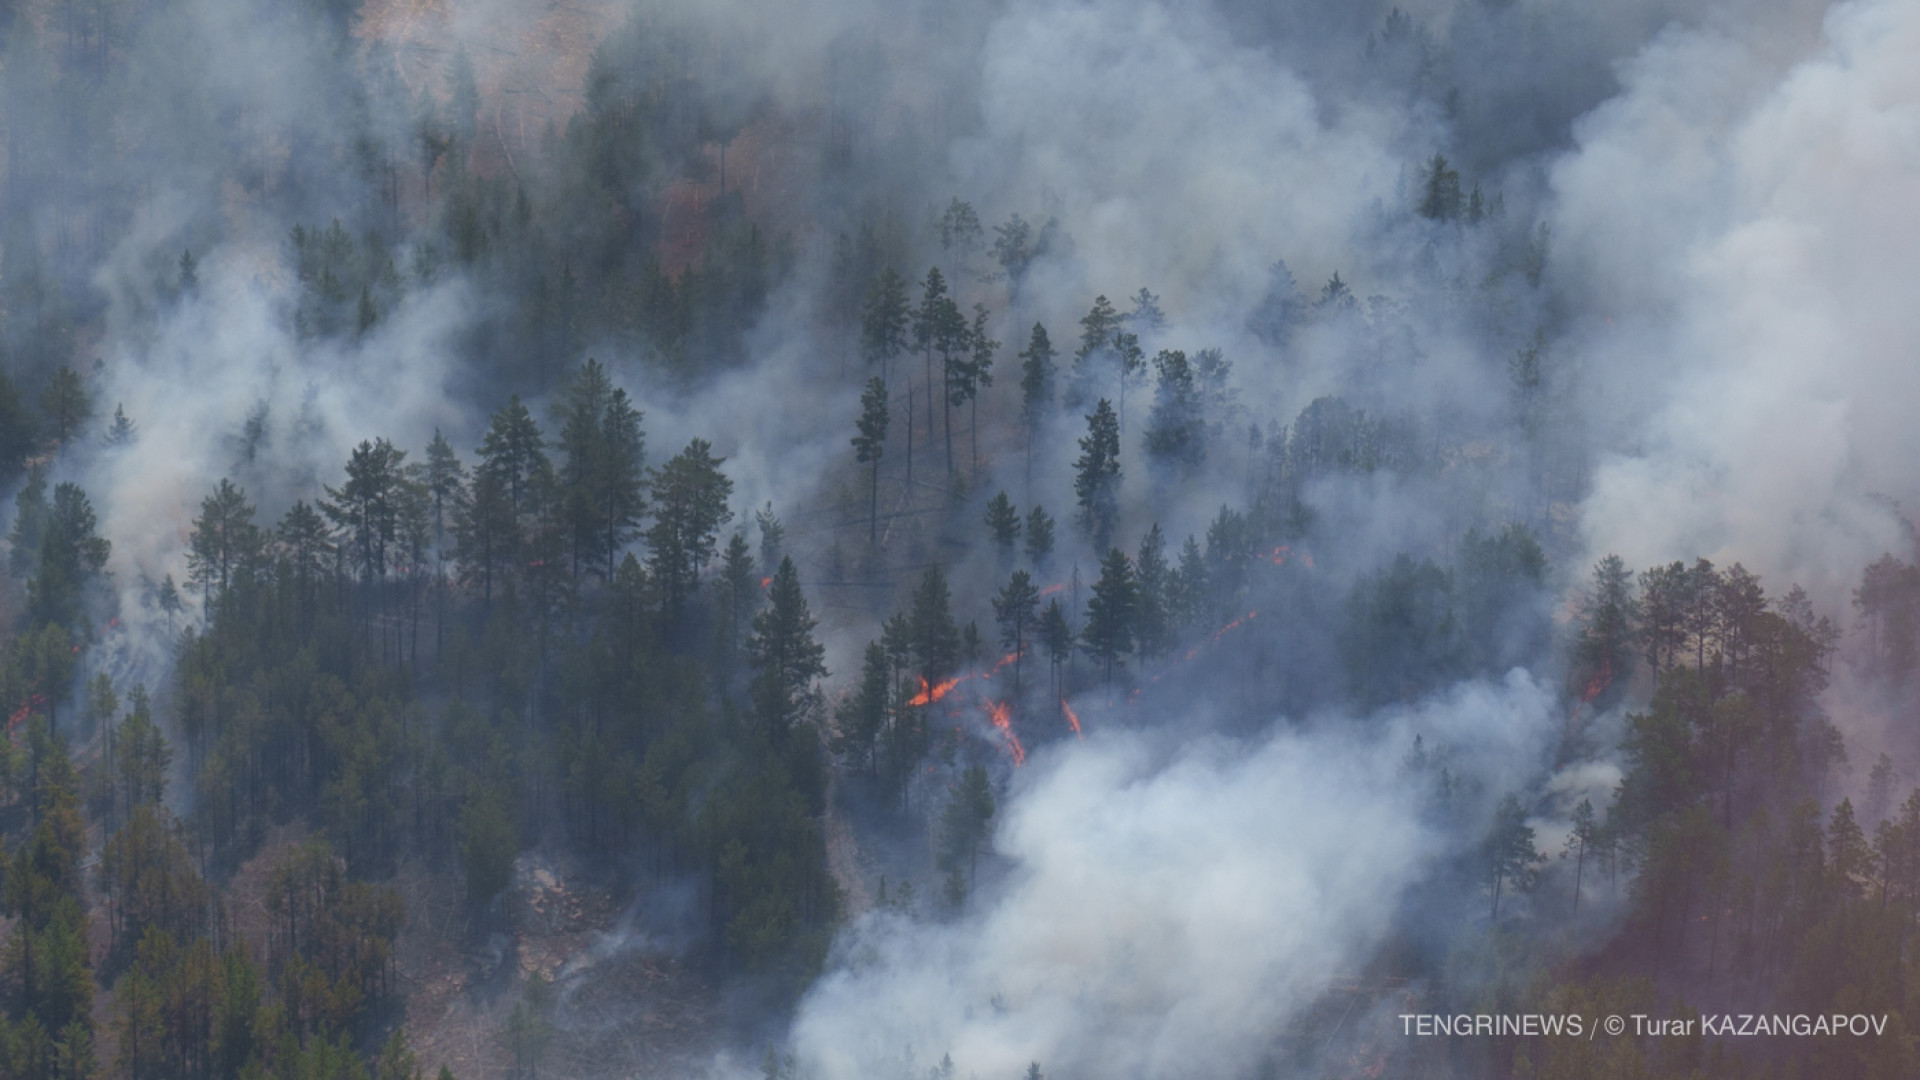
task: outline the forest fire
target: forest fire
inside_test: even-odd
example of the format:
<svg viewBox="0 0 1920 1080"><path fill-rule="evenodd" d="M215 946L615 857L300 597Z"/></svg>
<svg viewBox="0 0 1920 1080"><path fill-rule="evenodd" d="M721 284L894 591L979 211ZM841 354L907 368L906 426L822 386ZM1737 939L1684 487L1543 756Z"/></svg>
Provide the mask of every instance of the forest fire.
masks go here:
<svg viewBox="0 0 1920 1080"><path fill-rule="evenodd" d="M1064 715L1077 738L1084 738L1081 723L1077 714L1066 700L1062 697L1060 704Z"/></svg>
<svg viewBox="0 0 1920 1080"><path fill-rule="evenodd" d="M1026 754L1024 748L1012 729L1011 720L1011 704L1006 702L987 702L986 706L990 721L995 728L999 730L1006 742L1009 752L1016 767L1023 766Z"/></svg>
<svg viewBox="0 0 1920 1080"><path fill-rule="evenodd" d="M1312 554L1305 552L1293 553L1288 545L1280 545L1271 550L1268 556L1273 565L1280 566L1286 565L1290 558L1297 559L1299 563L1308 569L1312 569L1314 565Z"/></svg>
<svg viewBox="0 0 1920 1080"><path fill-rule="evenodd" d="M957 676L929 686L924 677L920 677L921 691L907 702L909 706L923 706L938 702L954 689L964 677Z"/></svg>
<svg viewBox="0 0 1920 1080"><path fill-rule="evenodd" d="M1604 657L1599 668L1590 680L1581 697L1582 704L1590 703L1604 692L1612 681L1612 675L1610 661Z"/></svg>
<svg viewBox="0 0 1920 1080"><path fill-rule="evenodd" d="M47 703L45 695L41 693L33 693L19 707L8 716L8 731L15 730L35 712L45 707Z"/></svg>
<svg viewBox="0 0 1920 1080"><path fill-rule="evenodd" d="M1257 617L1258 611L1254 610L1236 618L1216 630L1206 641L1189 649L1182 657L1180 662L1184 663L1192 660L1208 645L1218 642L1224 635ZM1156 675L1150 682L1157 682L1160 676Z"/></svg>

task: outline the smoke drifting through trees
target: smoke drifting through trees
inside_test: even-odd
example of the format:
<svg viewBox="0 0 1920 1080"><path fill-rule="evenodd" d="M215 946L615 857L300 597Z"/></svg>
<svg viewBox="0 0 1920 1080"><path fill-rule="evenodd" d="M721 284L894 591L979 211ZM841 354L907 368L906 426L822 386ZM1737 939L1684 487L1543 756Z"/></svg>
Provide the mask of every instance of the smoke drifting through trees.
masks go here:
<svg viewBox="0 0 1920 1080"><path fill-rule="evenodd" d="M1846 990L1794 965L1792 926L1864 927L1866 896L1909 905L1898 779L1920 753L1890 722L1913 695L1912 364L1911 120L1920 20L1900 4L1499 4L1003 3L982 7L643 3L566 13L207 0L66 10L27 1L0 11L6 226L0 233L0 474L10 546L0 698L17 732L5 773L15 849L37 844L47 894L111 904L113 956L60 955L68 990L12 1002L24 1070L93 1054L76 986L103 995L121 1070L294 1064L274 1031L147 1060L146 995L187 984L281 1005L302 1059L406 1060L377 1007L399 1000L382 952L403 924L383 883L414 869L458 878L469 946L516 924L516 856L549 846L613 874L637 898L691 888L702 911L683 951L756 1002L717 1042L779 1045L768 1075L906 1072L1315 1071L1345 1052L1407 1074L1518 1069L1514 1044L1440 1064L1379 1039L1365 1019L1386 984L1447 1007L1490 985L1474 964L1511 940L1537 993L1622 1001L1626 984L1564 982L1562 944L1672 991L1828 1002ZM222 916L154 907L126 868L146 859L189 897L231 889L274 825L298 821L329 846L271 852L288 928L215 957ZM555 1007L533 980L504 1039L534 1069ZM69 940L86 915L22 910L21 942ZM371 946L347 960L295 935L301 920ZM87 815L107 830L101 871L81 881ZM1791 903L1744 882L1794 880ZM310 966L334 996L307 1008ZM1708 944L1676 940L1706 910Z"/></svg>

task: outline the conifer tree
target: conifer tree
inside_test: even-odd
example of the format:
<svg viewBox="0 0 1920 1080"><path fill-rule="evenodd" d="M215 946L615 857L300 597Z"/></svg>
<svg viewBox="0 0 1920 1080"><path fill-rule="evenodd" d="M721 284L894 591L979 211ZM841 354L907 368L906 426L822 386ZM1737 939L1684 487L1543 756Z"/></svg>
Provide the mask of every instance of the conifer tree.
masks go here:
<svg viewBox="0 0 1920 1080"><path fill-rule="evenodd" d="M1076 473L1074 487L1079 507L1078 520L1082 530L1092 542L1096 550L1105 550L1109 545L1117 514L1118 487L1121 475L1119 433L1116 416L1110 403L1103 398L1098 403L1094 413L1087 415L1088 433L1078 441L1083 454L1075 461Z"/></svg>
<svg viewBox="0 0 1920 1080"><path fill-rule="evenodd" d="M1137 590L1132 567L1123 551L1112 547L1102 560L1100 577L1093 586L1093 595L1088 604L1086 625L1081 633L1082 649L1103 668L1105 680L1109 686L1121 657L1133 651Z"/></svg>
<svg viewBox="0 0 1920 1080"><path fill-rule="evenodd" d="M750 665L755 671L749 690L761 724L776 746L784 744L794 727L811 719L822 699L814 683L828 674L824 661L824 647L812 637L817 624L809 612L792 559L785 556L771 579L767 607L753 618L753 631L747 646Z"/></svg>
<svg viewBox="0 0 1920 1080"><path fill-rule="evenodd" d="M889 418L889 409L887 385L883 378L877 376L869 379L861 399L862 411L857 424L858 433L852 440L858 462L870 465L870 528L869 547L877 547L877 492L880 463L884 455Z"/></svg>

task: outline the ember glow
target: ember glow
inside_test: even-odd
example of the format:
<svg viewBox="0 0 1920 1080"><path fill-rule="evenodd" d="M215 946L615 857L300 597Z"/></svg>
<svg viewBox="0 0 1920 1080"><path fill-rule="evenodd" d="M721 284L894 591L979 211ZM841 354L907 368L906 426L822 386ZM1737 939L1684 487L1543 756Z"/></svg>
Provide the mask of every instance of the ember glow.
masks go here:
<svg viewBox="0 0 1920 1080"><path fill-rule="evenodd" d="M1023 766L1026 754L1023 746L1012 729L1011 720L1011 704L1007 702L987 702L986 706L990 722L1001 733L1016 767Z"/></svg>
<svg viewBox="0 0 1920 1080"><path fill-rule="evenodd" d="M1590 703L1607 689L1612 680L1611 663L1603 656L1601 665L1590 680L1581 697L1581 703Z"/></svg>
<svg viewBox="0 0 1920 1080"><path fill-rule="evenodd" d="M939 702L945 697L963 680L965 676L957 676L942 681L930 687L924 677L920 677L921 691L907 702L911 706L923 706Z"/></svg>
<svg viewBox="0 0 1920 1080"><path fill-rule="evenodd" d="M1077 738L1084 738L1080 719L1075 711L1067 701L1063 698L1060 703L1064 715Z"/></svg>
<svg viewBox="0 0 1920 1080"><path fill-rule="evenodd" d="M9 715L8 722L9 731L16 729L23 723L35 712L44 709L47 703L45 695L40 693L33 693L20 706Z"/></svg>

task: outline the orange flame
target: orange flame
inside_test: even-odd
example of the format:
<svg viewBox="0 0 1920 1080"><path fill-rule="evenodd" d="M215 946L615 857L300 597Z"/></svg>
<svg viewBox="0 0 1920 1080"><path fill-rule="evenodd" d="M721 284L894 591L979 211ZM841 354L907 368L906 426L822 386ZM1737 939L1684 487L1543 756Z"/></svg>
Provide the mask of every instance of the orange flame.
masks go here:
<svg viewBox="0 0 1920 1080"><path fill-rule="evenodd" d="M1064 715L1077 738L1084 738L1080 720L1076 713L1063 697L1060 702Z"/></svg>
<svg viewBox="0 0 1920 1080"><path fill-rule="evenodd" d="M999 730L1006 741L1015 766L1022 766L1026 755L1024 748L1012 730L1011 721L1011 704L1004 702L999 703L989 702L986 705L991 723Z"/></svg>
<svg viewBox="0 0 1920 1080"><path fill-rule="evenodd" d="M1191 662L1208 644L1215 643L1226 634L1257 617L1257 609L1234 619L1214 632L1205 643L1190 648L1181 658L1179 663ZM1163 671L1148 680L1149 684L1156 683L1168 672Z"/></svg>
<svg viewBox="0 0 1920 1080"><path fill-rule="evenodd" d="M760 587L764 589L768 588L772 580L773 580L771 576L765 576L760 579Z"/></svg>
<svg viewBox="0 0 1920 1080"><path fill-rule="evenodd" d="M9 731L15 729L29 717L32 713L45 706L46 698L44 694L34 693L23 702L20 707L9 715L8 722Z"/></svg>
<svg viewBox="0 0 1920 1080"><path fill-rule="evenodd" d="M1065 583L1054 583L1042 588L1038 595L1043 597L1055 594L1063 591L1066 587Z"/></svg>
<svg viewBox="0 0 1920 1080"><path fill-rule="evenodd" d="M924 677L919 677L922 691L908 701L908 706L923 706L940 701L961 681L961 677L954 677L943 681L930 687Z"/></svg>
<svg viewBox="0 0 1920 1080"><path fill-rule="evenodd" d="M1609 658L1603 657L1601 665L1592 678L1581 697L1581 703L1589 703L1605 691L1612 681L1612 675Z"/></svg>

